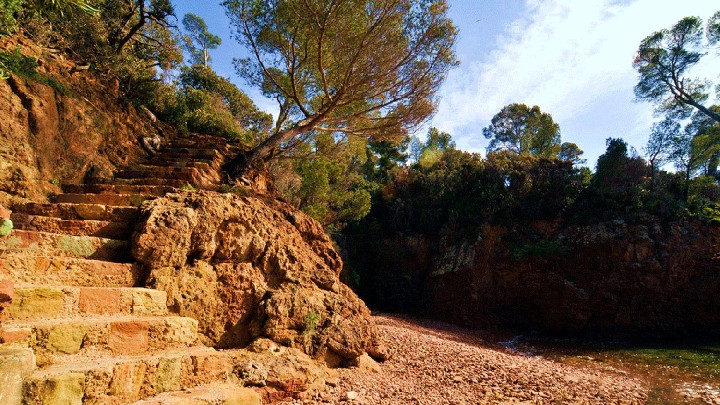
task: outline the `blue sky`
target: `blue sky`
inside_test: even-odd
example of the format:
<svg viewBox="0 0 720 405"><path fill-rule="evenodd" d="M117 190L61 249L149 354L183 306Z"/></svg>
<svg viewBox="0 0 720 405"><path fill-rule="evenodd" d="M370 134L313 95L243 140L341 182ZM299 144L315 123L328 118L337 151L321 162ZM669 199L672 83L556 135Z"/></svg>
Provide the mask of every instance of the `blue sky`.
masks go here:
<svg viewBox="0 0 720 405"><path fill-rule="evenodd" d="M539 106L543 111L551 114L561 127L563 141L576 142L584 151L590 167L605 148L605 138L622 137L641 153L654 120L652 104L634 102L633 88L638 77L632 66L632 59L640 41L652 32L669 26L684 16L696 15L706 19L720 8L720 2L708 0L449 0L450 16L460 30L456 51L461 65L452 71L439 93L439 109L430 124L450 133L460 149L484 153L488 142L481 134L482 129L503 106L516 102ZM178 18L189 12L195 13L206 20L212 32L222 37L224 43L211 54L213 66L218 73L231 79L250 95L259 107L269 112L277 110L274 101L263 98L256 89L248 87L234 72L232 58L244 55L244 51L231 36L229 25L219 1L173 0ZM718 78L718 58L697 70L696 75L714 80Z"/></svg>

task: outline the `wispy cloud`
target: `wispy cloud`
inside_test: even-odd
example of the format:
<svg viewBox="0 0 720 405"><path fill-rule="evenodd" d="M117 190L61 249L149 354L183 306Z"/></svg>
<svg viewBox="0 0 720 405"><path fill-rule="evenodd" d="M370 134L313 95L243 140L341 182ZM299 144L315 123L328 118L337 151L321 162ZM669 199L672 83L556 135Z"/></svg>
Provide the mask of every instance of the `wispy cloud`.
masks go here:
<svg viewBox="0 0 720 405"><path fill-rule="evenodd" d="M572 0L525 0L525 11L509 25L503 33L496 38L496 47L487 55L459 55L463 64L450 75L440 94L441 100L439 111L431 124L453 134L461 148L479 151L487 144L481 134L481 128L487 125L492 116L509 103L518 102L540 106L542 110L551 113L562 129L567 122L573 130L591 133L572 121L580 117L607 113L606 109L626 109L637 111L639 106L632 104L632 89L638 77L631 64L639 42L652 32L671 25L683 16L696 15L707 18L720 7L707 0L637 0L633 1L601 0L582 1ZM619 133L637 131L651 118L646 112L635 118L629 117L625 128L618 128Z"/></svg>

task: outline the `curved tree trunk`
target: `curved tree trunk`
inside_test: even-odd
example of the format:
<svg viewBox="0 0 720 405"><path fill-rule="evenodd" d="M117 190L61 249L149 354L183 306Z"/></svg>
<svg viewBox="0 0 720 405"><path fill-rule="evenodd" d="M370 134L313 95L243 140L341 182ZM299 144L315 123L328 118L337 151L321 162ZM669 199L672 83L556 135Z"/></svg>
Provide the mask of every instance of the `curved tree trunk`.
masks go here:
<svg viewBox="0 0 720 405"><path fill-rule="evenodd" d="M288 141L298 135L312 130L323 118L326 114L317 114L299 122L294 126L290 128L276 132L257 146L244 154L240 154L234 158L226 165L225 169L231 176L236 177L240 176L248 168L256 166L258 162L264 162L270 160L277 154L283 143Z"/></svg>

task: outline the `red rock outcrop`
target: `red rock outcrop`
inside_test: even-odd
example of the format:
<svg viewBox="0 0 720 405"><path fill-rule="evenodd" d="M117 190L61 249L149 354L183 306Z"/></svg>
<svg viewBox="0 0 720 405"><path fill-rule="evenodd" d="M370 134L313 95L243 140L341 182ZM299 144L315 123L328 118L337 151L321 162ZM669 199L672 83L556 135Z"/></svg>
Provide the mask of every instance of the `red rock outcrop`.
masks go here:
<svg viewBox="0 0 720 405"><path fill-rule="evenodd" d="M353 360L366 352L383 360L387 355L378 339L377 331L366 306L339 278L342 262L320 224L288 205L274 199L202 191L197 193L173 194L144 203L141 210L141 225L136 231L133 241L133 255L148 270L148 285L168 292L168 304L178 313L198 319L206 343L220 348L241 347L260 337L265 337L281 344L299 349L334 366Z"/></svg>
<svg viewBox="0 0 720 405"><path fill-rule="evenodd" d="M58 183L76 183L111 178L113 170L132 163L145 154L136 138L159 132L157 128L117 93L113 93L103 82L91 73L74 70L77 65L59 52L43 48L22 35L1 37L0 51L12 52L17 48L23 56L37 59L37 72L57 83L57 88L15 74L6 80L0 80L0 188L0 205L9 206L24 199L44 201L48 193L59 192Z"/></svg>
<svg viewBox="0 0 720 405"><path fill-rule="evenodd" d="M611 334L617 336L654 336L661 337L705 334L720 327L720 259L720 228L692 221L669 223L630 224L617 220L592 225L562 228L557 224L545 223L531 224L520 231L485 225L475 240L443 246L441 254L426 262L427 277L424 292L433 316L473 327L500 325L552 333Z"/></svg>

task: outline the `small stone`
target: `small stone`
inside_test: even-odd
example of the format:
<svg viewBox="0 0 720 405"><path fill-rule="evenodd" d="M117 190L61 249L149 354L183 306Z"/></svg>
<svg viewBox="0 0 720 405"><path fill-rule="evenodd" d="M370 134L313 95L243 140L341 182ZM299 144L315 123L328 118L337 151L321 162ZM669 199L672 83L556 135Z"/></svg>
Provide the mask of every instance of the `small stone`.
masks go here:
<svg viewBox="0 0 720 405"><path fill-rule="evenodd" d="M357 399L358 399L359 395L357 392L353 391L347 391L345 395L345 399L348 401L353 401Z"/></svg>

